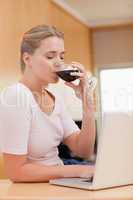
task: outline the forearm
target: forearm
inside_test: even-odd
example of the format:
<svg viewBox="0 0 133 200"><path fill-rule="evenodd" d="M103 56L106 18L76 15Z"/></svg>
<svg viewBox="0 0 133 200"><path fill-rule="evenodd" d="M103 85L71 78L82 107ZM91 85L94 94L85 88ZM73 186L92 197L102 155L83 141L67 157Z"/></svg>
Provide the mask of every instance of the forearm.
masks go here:
<svg viewBox="0 0 133 200"><path fill-rule="evenodd" d="M28 163L16 169L13 175L9 177L13 182L47 182L51 179L67 177L80 177L80 174L82 174L82 166L69 165L57 166L46 166L38 164ZM88 170L89 172L89 167Z"/></svg>
<svg viewBox="0 0 133 200"><path fill-rule="evenodd" d="M95 137L95 131L96 133L95 126L95 116L93 96L92 94L90 95L89 96L88 92L86 88L83 93L82 100L83 113L82 124L81 131L79 135L78 136L78 143L77 141L78 149L78 154L82 156L83 157L88 158L92 155L94 151Z"/></svg>

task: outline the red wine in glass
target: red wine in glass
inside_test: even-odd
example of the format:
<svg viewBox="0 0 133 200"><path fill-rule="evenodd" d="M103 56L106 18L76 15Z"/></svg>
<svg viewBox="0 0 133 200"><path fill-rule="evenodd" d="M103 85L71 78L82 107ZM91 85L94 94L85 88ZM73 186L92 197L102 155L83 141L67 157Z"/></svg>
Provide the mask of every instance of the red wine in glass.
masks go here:
<svg viewBox="0 0 133 200"><path fill-rule="evenodd" d="M79 70L77 69L64 69L66 70L61 70L56 72L56 73L59 77L65 81L70 82L75 80L79 78L79 76L77 75L71 75L72 72L79 72Z"/></svg>

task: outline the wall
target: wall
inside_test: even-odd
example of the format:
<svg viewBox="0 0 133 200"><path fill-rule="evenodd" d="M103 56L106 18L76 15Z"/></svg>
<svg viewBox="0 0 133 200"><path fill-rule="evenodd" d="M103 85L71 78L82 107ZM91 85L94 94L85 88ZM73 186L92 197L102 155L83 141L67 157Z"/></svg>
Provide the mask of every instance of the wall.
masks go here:
<svg viewBox="0 0 133 200"><path fill-rule="evenodd" d="M19 66L19 47L20 41L24 31L28 29L30 27L36 24L49 22L49 12L47 11L49 8L49 4L48 0L45 0L45 4L42 0L10 0L3 0L5 1L1 1L0 10L0 25L1 23L0 30L0 62L0 87L2 87L18 79L20 73ZM43 13L47 13L46 15Z"/></svg>
<svg viewBox="0 0 133 200"><path fill-rule="evenodd" d="M1 1L0 10L0 25L1 23L0 30L0 70L0 87L7 85L19 79L20 74L19 59L19 47L21 38L24 32L30 28L35 25L44 23L57 25L65 34L65 39L66 49L69 53L66 56L66 60L69 61L77 60L84 64L87 68L91 68L90 45L89 29L87 27L76 20L71 16L64 11L49 0L5 0Z"/></svg>
<svg viewBox="0 0 133 200"><path fill-rule="evenodd" d="M92 43L93 41L93 57L94 65L98 67L101 67L107 65L117 64L122 63L126 63L133 62L133 25L129 25L131 26L112 27L108 28L94 29L93 32Z"/></svg>

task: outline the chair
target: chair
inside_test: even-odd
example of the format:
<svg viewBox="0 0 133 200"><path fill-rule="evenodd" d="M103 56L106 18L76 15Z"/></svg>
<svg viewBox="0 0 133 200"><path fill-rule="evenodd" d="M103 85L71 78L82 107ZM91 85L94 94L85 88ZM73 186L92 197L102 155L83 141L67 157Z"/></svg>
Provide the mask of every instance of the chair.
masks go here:
<svg viewBox="0 0 133 200"><path fill-rule="evenodd" d="M58 146L59 154L59 156L62 160L65 165L76 164L94 164L95 160L95 156L97 152L97 135L96 138L94 150L94 156L92 157L93 158L87 161L82 158L75 156L73 156L70 150L67 146L62 143ZM82 122L83 121L75 121L75 122L81 130ZM96 133L97 131L97 125L96 127Z"/></svg>

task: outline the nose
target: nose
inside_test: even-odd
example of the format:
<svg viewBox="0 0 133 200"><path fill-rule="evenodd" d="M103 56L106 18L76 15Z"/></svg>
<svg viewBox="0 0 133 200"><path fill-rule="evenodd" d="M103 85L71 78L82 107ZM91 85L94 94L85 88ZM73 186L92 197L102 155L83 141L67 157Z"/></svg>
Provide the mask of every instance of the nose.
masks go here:
<svg viewBox="0 0 133 200"><path fill-rule="evenodd" d="M59 63L63 63L64 62L62 58L63 54L62 56L62 53L58 52L57 53L55 57L55 61L58 63L59 61Z"/></svg>
<svg viewBox="0 0 133 200"><path fill-rule="evenodd" d="M59 58L60 59L56 59L53 64L55 69L57 70L61 70L62 69L64 65L64 61L63 61Z"/></svg>
<svg viewBox="0 0 133 200"><path fill-rule="evenodd" d="M63 66L63 63L58 63L60 62L56 63L58 62L54 63L54 69L57 71L62 70Z"/></svg>
<svg viewBox="0 0 133 200"><path fill-rule="evenodd" d="M61 63L61 64L65 62L59 57L58 57L53 61L56 63Z"/></svg>

